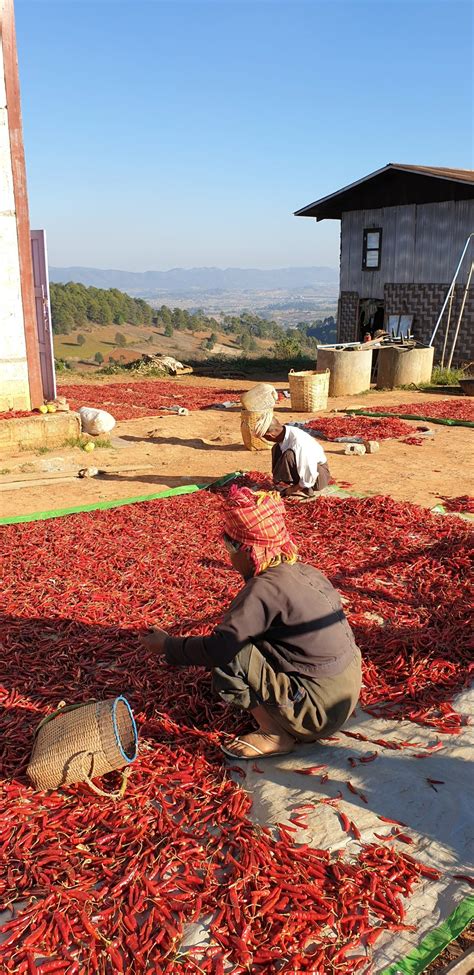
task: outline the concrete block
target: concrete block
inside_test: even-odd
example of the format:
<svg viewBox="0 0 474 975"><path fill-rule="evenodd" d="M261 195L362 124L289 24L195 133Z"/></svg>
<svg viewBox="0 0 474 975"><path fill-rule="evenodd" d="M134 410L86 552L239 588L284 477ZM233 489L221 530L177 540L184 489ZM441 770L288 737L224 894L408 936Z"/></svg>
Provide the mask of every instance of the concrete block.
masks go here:
<svg viewBox="0 0 474 975"><path fill-rule="evenodd" d="M370 389L372 362L372 348L349 351L319 349L317 357L317 370L330 369L329 390L329 397L335 397L349 395L355 395L366 390Z"/></svg>
<svg viewBox="0 0 474 975"><path fill-rule="evenodd" d="M379 442L375 441L369 441L371 440L367 441L364 441L364 445L367 453L371 454L376 452L380 450L380 446Z"/></svg>
<svg viewBox="0 0 474 975"><path fill-rule="evenodd" d="M72 412L62 413L38 415L0 420L0 450L3 456L7 450L13 451L21 446L33 450L42 447L54 448L63 445L65 440L79 437L81 433L81 423L78 414Z"/></svg>
<svg viewBox="0 0 474 975"><path fill-rule="evenodd" d="M392 389L399 386L429 382L431 378L434 358L434 347L424 348L408 348L392 346L380 349L379 354L377 372L377 389Z"/></svg>
<svg viewBox="0 0 474 975"><path fill-rule="evenodd" d="M347 455L356 455L363 456L366 452L366 448L363 444L355 443L349 443L345 445L344 454Z"/></svg>

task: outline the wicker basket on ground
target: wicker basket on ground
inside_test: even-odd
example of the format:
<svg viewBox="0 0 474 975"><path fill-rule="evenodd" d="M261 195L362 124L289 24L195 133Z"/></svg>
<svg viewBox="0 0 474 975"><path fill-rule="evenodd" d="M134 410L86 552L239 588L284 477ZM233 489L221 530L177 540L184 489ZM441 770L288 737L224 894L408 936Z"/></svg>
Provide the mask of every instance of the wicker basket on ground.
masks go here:
<svg viewBox="0 0 474 975"><path fill-rule="evenodd" d="M38 790L49 790L80 782L87 782L92 791L104 794L91 780L112 771L129 766L136 758L138 746L135 722L128 701L121 696L111 700L94 701L76 705L62 706L44 719L37 728L34 745L27 772L32 783Z"/></svg>
<svg viewBox="0 0 474 975"><path fill-rule="evenodd" d="M258 451L271 449L273 444L256 436L255 431L255 424L263 415L261 411L258 412L241 409L241 430L242 440L247 450L252 451Z"/></svg>
<svg viewBox="0 0 474 975"><path fill-rule="evenodd" d="M291 370L288 376L291 398L291 408L297 412L314 412L327 409L330 371L297 371Z"/></svg>

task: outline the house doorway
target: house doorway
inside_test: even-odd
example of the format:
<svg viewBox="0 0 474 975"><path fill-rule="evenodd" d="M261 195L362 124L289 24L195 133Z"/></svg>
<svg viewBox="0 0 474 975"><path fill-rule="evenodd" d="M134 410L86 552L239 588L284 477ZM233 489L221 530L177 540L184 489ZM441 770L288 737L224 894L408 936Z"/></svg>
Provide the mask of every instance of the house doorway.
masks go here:
<svg viewBox="0 0 474 975"><path fill-rule="evenodd" d="M384 317L385 311L383 299L362 299L359 303L359 315L356 340L363 342L365 336L368 332L373 339L375 332L384 328Z"/></svg>

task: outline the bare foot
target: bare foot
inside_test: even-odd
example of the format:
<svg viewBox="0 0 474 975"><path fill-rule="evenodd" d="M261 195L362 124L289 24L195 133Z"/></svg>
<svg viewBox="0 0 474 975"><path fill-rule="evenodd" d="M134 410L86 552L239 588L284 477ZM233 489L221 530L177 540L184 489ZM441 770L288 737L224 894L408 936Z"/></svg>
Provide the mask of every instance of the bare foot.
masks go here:
<svg viewBox="0 0 474 975"><path fill-rule="evenodd" d="M237 737L230 744L228 748L223 749L225 753L236 758L253 759L275 755L291 753L294 749L295 745L295 739L289 734L280 729L277 733L271 733L261 730Z"/></svg>

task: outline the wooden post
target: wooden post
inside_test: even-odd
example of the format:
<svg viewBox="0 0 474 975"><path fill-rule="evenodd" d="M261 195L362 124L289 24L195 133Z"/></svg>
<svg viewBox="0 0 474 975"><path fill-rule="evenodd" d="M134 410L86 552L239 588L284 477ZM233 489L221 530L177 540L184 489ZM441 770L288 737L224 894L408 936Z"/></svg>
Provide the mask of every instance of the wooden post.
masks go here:
<svg viewBox="0 0 474 975"><path fill-rule="evenodd" d="M17 230L23 313L31 405L33 409L43 403L43 395L36 316L30 236L30 229L21 112L18 64L13 4L13 0L0 0L0 39L3 46L4 70L9 134Z"/></svg>

